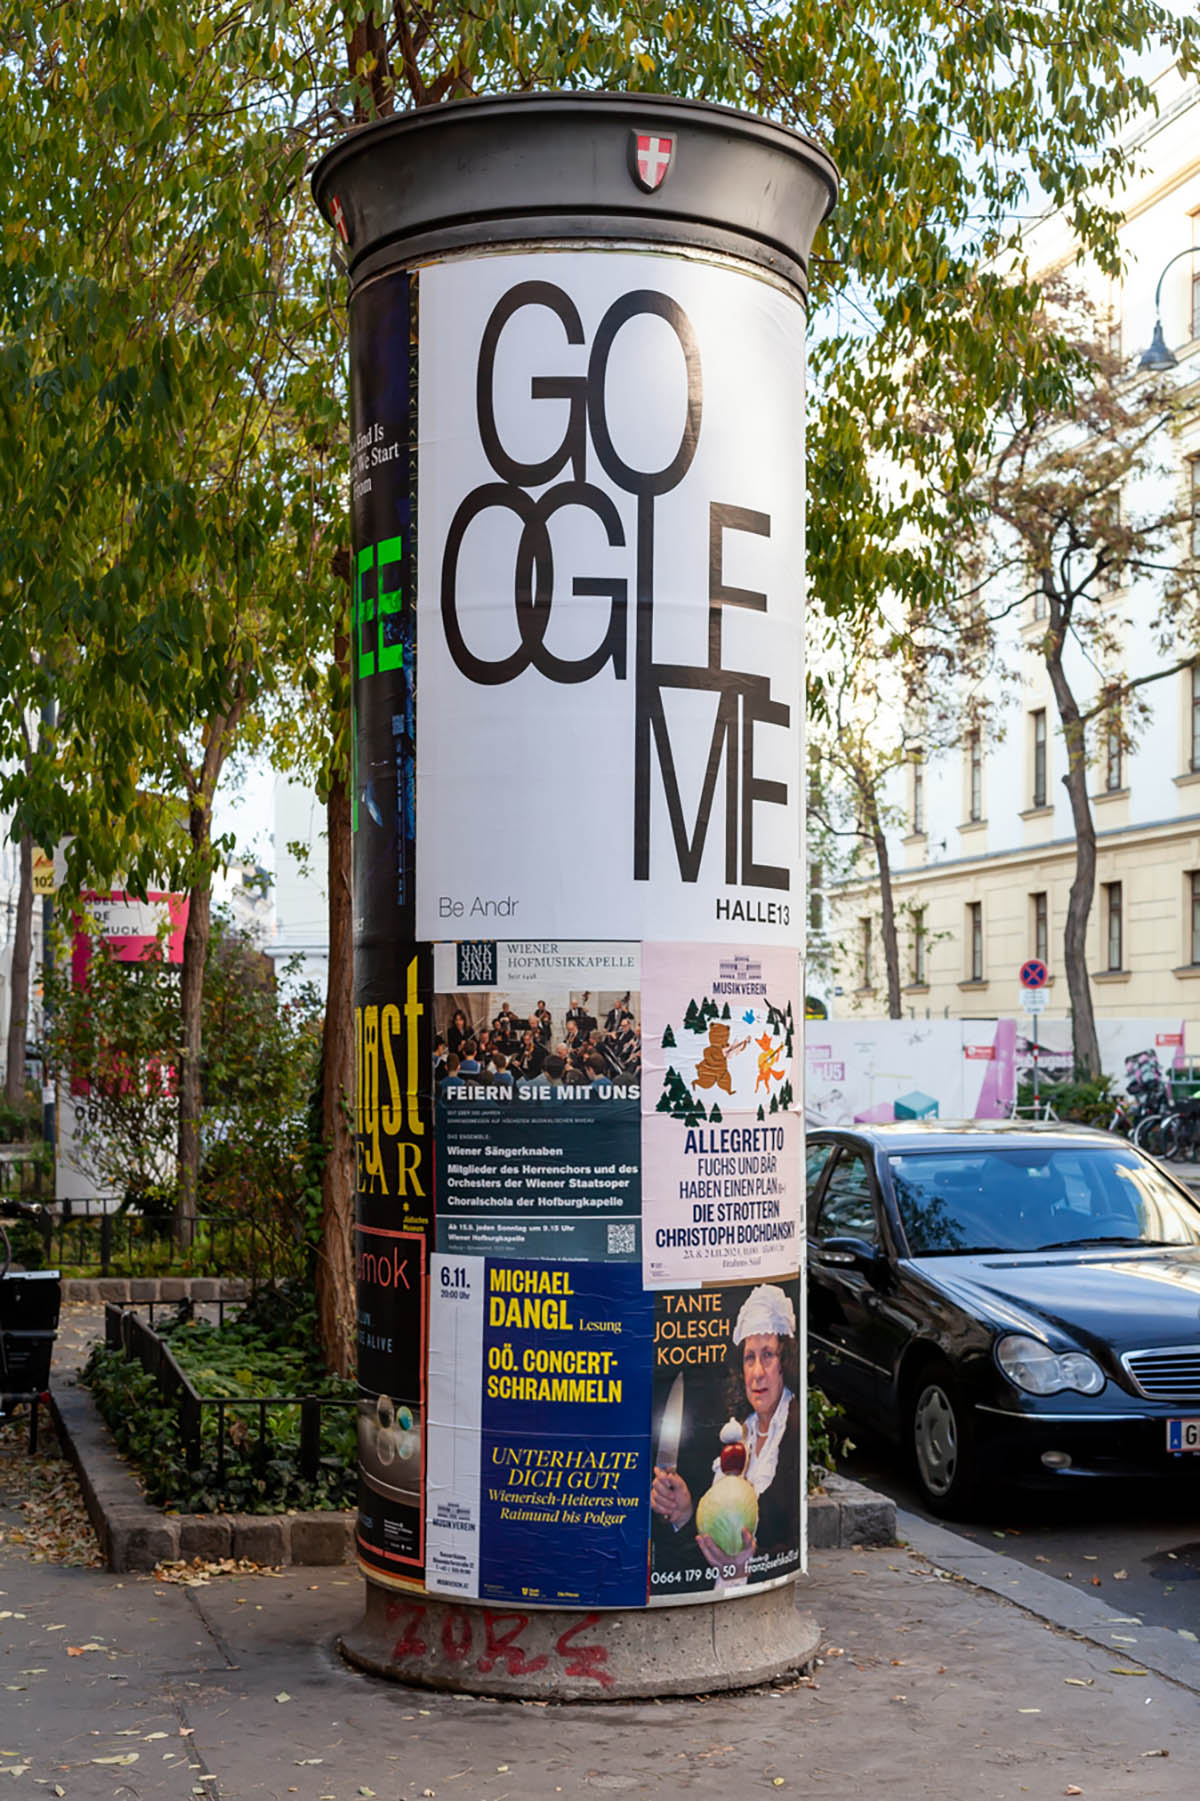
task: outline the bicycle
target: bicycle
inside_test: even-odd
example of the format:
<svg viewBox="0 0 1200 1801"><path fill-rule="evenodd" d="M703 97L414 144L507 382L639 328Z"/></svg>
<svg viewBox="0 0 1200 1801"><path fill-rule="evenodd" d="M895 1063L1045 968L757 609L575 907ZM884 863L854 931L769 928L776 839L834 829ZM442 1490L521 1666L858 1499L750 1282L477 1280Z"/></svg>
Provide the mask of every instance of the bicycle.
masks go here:
<svg viewBox="0 0 1200 1801"><path fill-rule="evenodd" d="M1133 1144L1155 1156L1169 1156L1166 1122L1174 1116L1176 1109L1170 1086L1153 1051L1142 1051L1126 1057L1126 1087L1134 1102L1135 1122L1130 1135Z"/></svg>

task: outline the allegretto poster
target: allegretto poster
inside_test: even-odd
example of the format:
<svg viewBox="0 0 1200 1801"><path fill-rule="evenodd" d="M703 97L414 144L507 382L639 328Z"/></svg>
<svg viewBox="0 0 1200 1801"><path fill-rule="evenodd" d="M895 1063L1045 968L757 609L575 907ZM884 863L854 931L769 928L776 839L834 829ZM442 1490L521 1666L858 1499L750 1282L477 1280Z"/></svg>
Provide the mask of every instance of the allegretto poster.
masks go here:
<svg viewBox="0 0 1200 1801"><path fill-rule="evenodd" d="M803 1558L801 975L803 319L796 297L766 276L702 257L568 250L467 257L362 283L353 299L355 1127L358 1197L360 1561L376 1582L444 1597L530 1607L636 1607L729 1598L794 1576Z"/></svg>

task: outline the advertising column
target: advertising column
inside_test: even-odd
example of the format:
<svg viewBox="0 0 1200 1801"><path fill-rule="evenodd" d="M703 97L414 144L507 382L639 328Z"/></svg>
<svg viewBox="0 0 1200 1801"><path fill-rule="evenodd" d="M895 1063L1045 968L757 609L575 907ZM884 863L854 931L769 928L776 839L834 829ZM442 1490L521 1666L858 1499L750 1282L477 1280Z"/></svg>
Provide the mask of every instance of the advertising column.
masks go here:
<svg viewBox="0 0 1200 1801"><path fill-rule="evenodd" d="M430 109L361 132L325 157L313 184L350 260L354 669L354 872L361 1498L357 1554L376 1596L352 1656L392 1674L505 1693L527 1678L626 1692L598 1641L572 1680L583 1625L611 1611L750 1599L791 1581L803 1565L804 1430L801 1153L804 257L835 188L829 161L807 140L744 114L656 97L538 95ZM502 1659L487 1650L495 1605L525 1622Z"/></svg>

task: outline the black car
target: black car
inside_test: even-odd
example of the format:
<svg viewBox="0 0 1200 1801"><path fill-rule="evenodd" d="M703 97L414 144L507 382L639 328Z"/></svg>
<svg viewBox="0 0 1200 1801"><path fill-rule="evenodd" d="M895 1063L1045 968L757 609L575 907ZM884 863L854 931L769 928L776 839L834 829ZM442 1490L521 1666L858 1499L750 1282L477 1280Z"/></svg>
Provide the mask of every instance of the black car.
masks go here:
<svg viewBox="0 0 1200 1801"><path fill-rule="evenodd" d="M814 1380L853 1417L905 1447L927 1506L945 1516L965 1511L983 1482L1071 1483L1106 1476L1200 1477L1200 1204L1155 1163L1125 1142L1088 1128L901 1123L818 1130L808 1137L808 1329Z"/></svg>

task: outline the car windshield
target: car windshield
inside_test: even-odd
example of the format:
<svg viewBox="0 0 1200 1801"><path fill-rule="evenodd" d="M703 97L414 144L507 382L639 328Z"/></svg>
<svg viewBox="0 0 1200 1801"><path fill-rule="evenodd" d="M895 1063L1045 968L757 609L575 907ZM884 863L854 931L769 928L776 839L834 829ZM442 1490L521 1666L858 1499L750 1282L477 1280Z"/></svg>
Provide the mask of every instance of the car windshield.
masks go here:
<svg viewBox="0 0 1200 1801"><path fill-rule="evenodd" d="M912 1255L918 1256L987 1251L1032 1251L1102 1244L1200 1246L1200 1209L1190 1204L1153 1165L1123 1147L1046 1146L893 1155L889 1160L894 1196Z"/></svg>

